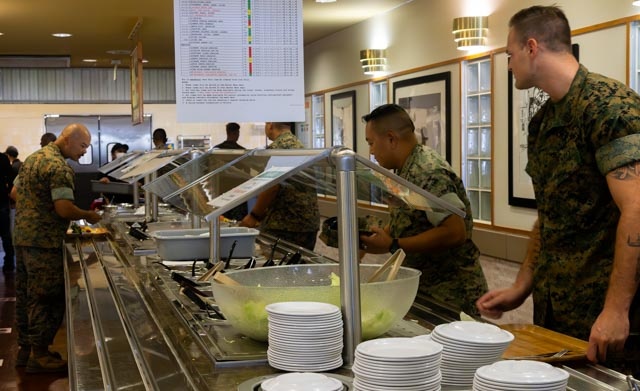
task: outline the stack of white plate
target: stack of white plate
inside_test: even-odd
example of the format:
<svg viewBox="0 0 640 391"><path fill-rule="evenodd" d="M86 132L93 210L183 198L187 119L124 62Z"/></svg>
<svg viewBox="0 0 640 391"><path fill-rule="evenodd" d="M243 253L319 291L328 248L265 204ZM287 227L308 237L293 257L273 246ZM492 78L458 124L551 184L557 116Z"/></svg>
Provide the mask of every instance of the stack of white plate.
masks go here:
<svg viewBox="0 0 640 391"><path fill-rule="evenodd" d="M514 338L513 334L496 326L480 322L470 321L457 321L452 323L442 324L435 327L431 334L432 340L443 345L441 369L442 375L442 385L461 387L471 387L473 383L475 372L479 367L491 364L500 360L503 353Z"/></svg>
<svg viewBox="0 0 640 391"><path fill-rule="evenodd" d="M288 373L266 380L261 383L261 391L267 391L343 391L343 383L340 381L322 374L305 372L306 373Z"/></svg>
<svg viewBox="0 0 640 391"><path fill-rule="evenodd" d="M442 349L440 344L425 339L405 338L381 338L360 343L356 348L354 364L351 371L355 374L353 384L355 389L359 391L391 391L395 390L412 391L437 391L441 389L440 384L441 376L439 368Z"/></svg>
<svg viewBox="0 0 640 391"><path fill-rule="evenodd" d="M544 362L511 360L507 361L500 361L493 364L481 367L476 372L473 384L473 391L525 391L529 390L562 391L566 390L569 374L565 371L559 368L554 367Z"/></svg>
<svg viewBox="0 0 640 391"><path fill-rule="evenodd" d="M295 372L318 372L331 370L342 366L343 334L343 326L342 317L339 307L331 304L316 302L281 302L267 305L265 308L268 314L268 341L269 345L267 353L269 365L278 369Z"/></svg>

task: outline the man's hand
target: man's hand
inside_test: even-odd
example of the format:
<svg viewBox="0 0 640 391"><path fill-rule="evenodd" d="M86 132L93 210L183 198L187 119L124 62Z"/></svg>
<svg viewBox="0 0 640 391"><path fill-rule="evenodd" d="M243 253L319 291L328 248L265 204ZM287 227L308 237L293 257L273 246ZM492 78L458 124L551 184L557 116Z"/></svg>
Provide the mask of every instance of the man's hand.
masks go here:
<svg viewBox="0 0 640 391"><path fill-rule="evenodd" d="M514 285L514 286L508 288L489 291L476 301L476 306L481 315L494 319L499 319L502 315L505 312L516 308L522 304L528 296L528 292L526 292Z"/></svg>
<svg viewBox="0 0 640 391"><path fill-rule="evenodd" d="M627 313L620 313L613 311L609 311L605 308L598 317L592 327L587 352L587 358L594 363L606 361L607 353L623 352L624 344L629 334L629 317Z"/></svg>
<svg viewBox="0 0 640 391"><path fill-rule="evenodd" d="M253 228L257 226L258 222L259 221L249 214L248 213L238 224L239 226L244 227Z"/></svg>
<svg viewBox="0 0 640 391"><path fill-rule="evenodd" d="M372 227L371 230L373 234L369 236L364 235L360 236L360 240L363 245L363 249L368 253L379 254L388 253L393 239L391 237L384 229L377 227Z"/></svg>
<svg viewBox="0 0 640 391"><path fill-rule="evenodd" d="M85 219L88 223L93 224L94 224L98 222L101 220L102 216L94 211L88 211L87 217L85 217Z"/></svg>

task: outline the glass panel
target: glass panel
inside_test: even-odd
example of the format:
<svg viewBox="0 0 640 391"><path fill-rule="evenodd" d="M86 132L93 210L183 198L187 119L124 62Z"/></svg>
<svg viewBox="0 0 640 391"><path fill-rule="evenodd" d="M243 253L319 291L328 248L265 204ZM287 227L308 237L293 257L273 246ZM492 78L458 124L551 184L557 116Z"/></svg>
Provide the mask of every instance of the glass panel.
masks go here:
<svg viewBox="0 0 640 391"><path fill-rule="evenodd" d="M490 123L491 121L491 99L490 95L482 95L480 98L480 122L484 124Z"/></svg>
<svg viewBox="0 0 640 391"><path fill-rule="evenodd" d="M491 70L490 65L491 65L490 61L485 61L480 63L480 91L490 91L491 87Z"/></svg>
<svg viewBox="0 0 640 391"><path fill-rule="evenodd" d="M479 148L480 156L486 157L491 156L491 128L485 127L481 128L479 138L480 136Z"/></svg>
<svg viewBox="0 0 640 391"><path fill-rule="evenodd" d="M468 194L474 220L479 218L479 193L478 191L468 190Z"/></svg>
<svg viewBox="0 0 640 391"><path fill-rule="evenodd" d="M468 128L467 131L467 156L478 156L478 129L476 128Z"/></svg>
<svg viewBox="0 0 640 391"><path fill-rule="evenodd" d="M479 187L479 177L478 173L479 171L478 164L478 160L467 160L467 187L471 188L475 188Z"/></svg>
<svg viewBox="0 0 640 391"><path fill-rule="evenodd" d="M215 218L278 183L283 183L289 186L312 188L317 193L336 195L336 175L335 160L331 158L331 149L301 149L299 150L254 150L208 173L193 182L181 185L179 190L163 198L167 202L179 208L208 218ZM360 156L354 154L351 158L356 160L356 172L358 187L358 199L369 200L373 188L379 189L380 198L388 205L399 206L405 205L415 209L439 211L448 210L461 216L463 212L437 197ZM176 184L156 186L156 182L171 182L178 178L185 183L190 177L193 168L183 166L149 184L165 189ZM144 186L151 191L152 187Z"/></svg>
<svg viewBox="0 0 640 391"><path fill-rule="evenodd" d="M467 87L467 93L477 92L479 83L478 78L478 63L469 63L466 68L467 72L466 71Z"/></svg>
<svg viewBox="0 0 640 391"><path fill-rule="evenodd" d="M477 96L472 96L467 98L467 124L472 125L478 123L479 107L479 102Z"/></svg>
<svg viewBox="0 0 640 391"><path fill-rule="evenodd" d="M480 217L483 220L487 221L491 221L491 193L487 192L481 192L480 195L481 212Z"/></svg>
<svg viewBox="0 0 640 391"><path fill-rule="evenodd" d="M491 189L491 161L489 160L484 160L484 159L480 161L480 187L484 189Z"/></svg>

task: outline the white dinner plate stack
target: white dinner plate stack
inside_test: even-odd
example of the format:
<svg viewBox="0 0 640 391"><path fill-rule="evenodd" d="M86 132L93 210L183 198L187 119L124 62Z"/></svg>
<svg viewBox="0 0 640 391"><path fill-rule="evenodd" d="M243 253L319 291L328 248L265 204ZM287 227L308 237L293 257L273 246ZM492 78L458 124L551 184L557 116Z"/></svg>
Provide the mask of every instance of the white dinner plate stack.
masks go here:
<svg viewBox="0 0 640 391"><path fill-rule="evenodd" d="M564 370L543 362L522 360L507 360L505 361L499 361L493 364L481 367L476 372L473 384L473 391L562 391L566 390L569 374Z"/></svg>
<svg viewBox="0 0 640 391"><path fill-rule="evenodd" d="M261 385L261 391L267 391L341 391L344 389L341 381L319 373L313 373L305 372L303 373L288 373L263 381Z"/></svg>
<svg viewBox="0 0 640 391"><path fill-rule="evenodd" d="M267 305L265 308L268 314L268 344L267 357L270 366L286 371L297 372L319 372L331 370L342 366L343 334L343 328L342 315L339 307L331 304L316 302L281 302Z"/></svg>
<svg viewBox="0 0 640 391"><path fill-rule="evenodd" d="M513 334L496 326L486 323L471 321L458 321L436 326L431 334L432 340L443 345L441 369L442 375L442 385L471 388L475 373L478 368L501 360L502 355L508 346L514 338Z"/></svg>
<svg viewBox="0 0 640 391"><path fill-rule="evenodd" d="M405 338L381 338L360 343L356 348L354 364L352 368L354 375L353 385L356 391L392 391L396 390L411 391L437 391L441 389L440 383L441 375L439 370L442 348L440 344L425 339Z"/></svg>

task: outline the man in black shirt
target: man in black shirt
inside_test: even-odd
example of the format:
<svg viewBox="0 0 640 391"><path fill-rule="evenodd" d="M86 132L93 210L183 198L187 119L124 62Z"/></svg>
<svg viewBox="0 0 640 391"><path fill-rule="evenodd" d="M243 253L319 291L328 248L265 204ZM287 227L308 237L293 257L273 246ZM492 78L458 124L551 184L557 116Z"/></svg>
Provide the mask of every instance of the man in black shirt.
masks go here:
<svg viewBox="0 0 640 391"><path fill-rule="evenodd" d="M227 139L223 142L215 146L214 148L225 149L246 149L237 143L238 138L239 140L240 128L240 124L233 122L226 124L226 129Z"/></svg>
<svg viewBox="0 0 640 391"><path fill-rule="evenodd" d="M9 194L13 185L13 179L14 177L11 165L6 154L0 153L0 238L2 242L3 249L5 253L3 267L3 272L10 273L14 271L15 267L15 254L11 236L10 219L10 201Z"/></svg>

